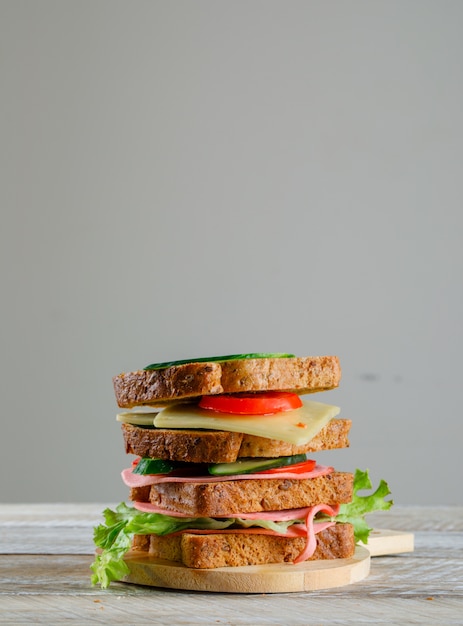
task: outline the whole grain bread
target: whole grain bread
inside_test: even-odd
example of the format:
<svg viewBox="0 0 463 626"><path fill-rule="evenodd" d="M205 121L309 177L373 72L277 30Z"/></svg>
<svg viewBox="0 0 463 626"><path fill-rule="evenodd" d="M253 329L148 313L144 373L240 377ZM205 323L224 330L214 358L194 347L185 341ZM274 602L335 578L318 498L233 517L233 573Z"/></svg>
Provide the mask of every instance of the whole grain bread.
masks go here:
<svg viewBox="0 0 463 626"><path fill-rule="evenodd" d="M131 501L148 501L168 511L177 512L193 517L227 517L235 514L265 511L275 511L312 506L321 503L332 505L351 502L353 492L353 474L335 471L330 474L309 479L255 479L192 483L176 482L166 482L153 485L148 489L146 487L131 489L130 494Z"/></svg>
<svg viewBox="0 0 463 626"><path fill-rule="evenodd" d="M200 569L291 562L301 553L305 545L305 538L290 538L267 535L251 534L201 534L183 533L183 534L162 536L152 535L135 538L133 549L148 551L154 557L183 563L187 567ZM314 553L309 560L323 560L352 557L355 547L353 528L351 524L337 524L316 534L317 545Z"/></svg>
<svg viewBox="0 0 463 626"><path fill-rule="evenodd" d="M342 419L332 418L329 423L318 432L316 436L306 444L300 445L291 444L286 442L245 434L242 441L239 452L238 457L268 457L289 456L309 452L346 448L350 446L348 436L352 423L351 419Z"/></svg>
<svg viewBox="0 0 463 626"><path fill-rule="evenodd" d="M144 405L163 406L169 403L205 395L276 390L281 391L290 391L302 394L332 389L339 385L341 374L338 356L319 356L314 357L263 358L213 362L196 362L173 366L158 370L141 370L121 374L112 378L118 407L127 408Z"/></svg>
<svg viewBox="0 0 463 626"><path fill-rule="evenodd" d="M200 430L188 430L145 428L127 424L121 424L126 453L144 457L165 459L175 461L186 461L196 463L215 463L236 461L243 437L242 433L235 433L222 431Z"/></svg>
<svg viewBox="0 0 463 626"><path fill-rule="evenodd" d="M233 462L242 457L265 457L272 458L331 449L345 448L349 446L348 434L351 426L351 419L332 419L311 441L303 445L295 445L277 440L239 433L220 431L196 430L184 430L145 428L128 424L121 424L126 453L144 457L200 463L214 463Z"/></svg>

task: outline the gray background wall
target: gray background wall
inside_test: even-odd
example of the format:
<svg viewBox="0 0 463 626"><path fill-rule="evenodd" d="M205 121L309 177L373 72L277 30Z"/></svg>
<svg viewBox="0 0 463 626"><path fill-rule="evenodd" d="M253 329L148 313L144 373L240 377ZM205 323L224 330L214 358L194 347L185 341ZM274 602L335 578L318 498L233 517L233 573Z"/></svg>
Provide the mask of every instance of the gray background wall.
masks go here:
<svg viewBox="0 0 463 626"><path fill-rule="evenodd" d="M159 360L247 351L288 351L303 355L338 353L344 372L341 388L320 398L341 405L343 416L352 418L351 449L318 457L344 470L369 467L374 479L388 478L396 502L403 504L462 504L461 462L462 420L460 407L462 335L463 2L448 0L283 1L259 0L130 1L0 0L0 30L1 384L0 493L2 502L113 501L127 497L118 473L126 464L112 390L111 376Z"/></svg>

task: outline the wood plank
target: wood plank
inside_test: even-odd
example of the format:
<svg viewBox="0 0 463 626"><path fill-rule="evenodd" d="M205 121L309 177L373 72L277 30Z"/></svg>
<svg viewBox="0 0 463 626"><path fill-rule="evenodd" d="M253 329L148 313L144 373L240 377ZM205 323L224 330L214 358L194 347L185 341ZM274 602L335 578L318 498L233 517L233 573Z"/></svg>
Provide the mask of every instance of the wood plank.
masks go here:
<svg viewBox="0 0 463 626"><path fill-rule="evenodd" d="M0 624L7 626L27 624L40 624L58 626L70 624L100 624L125 625L133 623L142 624L204 625L217 624L229 624L235 626L290 624L294 626L309 626L313 624L342 624L346 626L357 626L361 624L425 624L429 626L462 625L457 616L462 604L448 598L434 598L432 602L425 599L345 599L341 601L326 599L306 599L289 607L261 598L259 604L251 608L240 598L239 606L232 610L214 600L203 598L201 604L192 602L190 612L171 598L156 601L152 598L121 597L119 600L107 597L99 601L88 598L68 598L59 600L55 597L35 596L26 601L22 599L7 606L2 605Z"/></svg>
<svg viewBox="0 0 463 626"><path fill-rule="evenodd" d="M13 523L17 525L26 524L48 525L51 523L56 526L61 526L69 524L73 526L90 525L100 522L102 512L106 507L113 508L116 506L114 503L98 504L85 503L79 504L68 503L64 504L60 503L42 503L38 504L2 504L0 507L0 526Z"/></svg>
<svg viewBox="0 0 463 626"><path fill-rule="evenodd" d="M0 625L5 626L31 624L62 626L70 624L110 624L114 626L132 624L212 625L210 624L243 626L290 624L294 626L305 626L325 624L342 624L346 626L357 626L361 624L424 624L428 626L461 625L461 603L456 599L435 597L431 600L424 598L367 598L347 597L340 599L325 597L312 597L310 593L298 598L292 595L290 606L284 602L281 595L255 596L233 596L234 604L226 595L189 594L186 598L164 591L158 594L152 593L148 596L122 595L88 596L72 597L41 595L9 598L6 603L1 598ZM188 609L184 604L188 599Z"/></svg>
<svg viewBox="0 0 463 626"><path fill-rule="evenodd" d="M0 528L0 554L85 554L90 555L94 553L93 530L91 526L79 527L30 526L26 525L20 527Z"/></svg>
<svg viewBox="0 0 463 626"><path fill-rule="evenodd" d="M93 554L94 550L93 537L93 527L103 522L102 512L106 507L114 508L114 504L39 504L27 505L0 505L0 553L35 554L43 553L48 554Z"/></svg>
<svg viewBox="0 0 463 626"><path fill-rule="evenodd" d="M312 623L377 624L382 616L390 623L460 624L463 606L462 561L458 570L446 559L421 558L419 564L413 553L394 557L379 557L373 561L370 577L359 583L342 588L290 594L270 594L265 596L265 602L256 599L261 597L250 594L233 595L221 593L182 592L118 583L103 591L97 587L91 587L88 575L90 558L82 556L0 556L0 624L67 624L72 623L131 624L135 614L137 624L203 624L220 623L240 626L246 624L308 624ZM316 615L316 622L310 622L310 614ZM429 575L430 563L434 564Z"/></svg>
<svg viewBox="0 0 463 626"><path fill-rule="evenodd" d="M463 532L463 506L436 506L432 507L424 506L400 506L394 505L390 510L374 513L366 517L367 521L369 525L379 528L386 528L408 532L423 531L445 530L451 532Z"/></svg>

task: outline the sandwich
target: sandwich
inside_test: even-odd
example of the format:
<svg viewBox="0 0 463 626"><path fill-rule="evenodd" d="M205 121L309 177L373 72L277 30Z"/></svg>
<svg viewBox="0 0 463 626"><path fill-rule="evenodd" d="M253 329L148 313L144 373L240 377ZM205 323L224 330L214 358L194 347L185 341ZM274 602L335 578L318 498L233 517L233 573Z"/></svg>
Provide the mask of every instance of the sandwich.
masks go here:
<svg viewBox="0 0 463 626"><path fill-rule="evenodd" d="M340 407L320 402L316 393L337 388L341 378L340 362L337 356L301 357L284 353L251 353L150 364L142 370L119 374L113 380L125 450L131 457L130 466L122 471L122 479L128 488L129 505L123 502L114 510L104 510L104 523L93 529L97 551L92 568L92 582L106 588L113 580L123 580L128 573L127 554L139 553L197 570L351 558L359 541L366 543L370 529L363 516L375 510L387 509L392 505L387 484L382 480L373 494L360 496L357 492L372 489L367 471L346 472L318 463L314 457L319 451L348 448L351 420L339 417Z"/></svg>

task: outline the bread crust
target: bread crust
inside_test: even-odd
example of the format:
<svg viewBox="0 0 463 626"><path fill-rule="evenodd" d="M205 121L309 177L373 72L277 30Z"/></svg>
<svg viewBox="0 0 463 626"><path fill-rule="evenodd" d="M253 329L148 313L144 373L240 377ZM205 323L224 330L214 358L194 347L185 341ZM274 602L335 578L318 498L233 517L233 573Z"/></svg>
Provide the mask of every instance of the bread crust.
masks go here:
<svg viewBox="0 0 463 626"><path fill-rule="evenodd" d="M145 428L128 424L121 424L126 453L143 457L156 458L177 461L188 461L198 463L218 463L235 462L238 458L251 457L266 457L270 458L349 447L348 435L351 425L351 420L333 418L309 443L302 445L296 445L276 440L251 435L222 431L184 430Z"/></svg>
<svg viewBox="0 0 463 626"><path fill-rule="evenodd" d="M178 512L193 517L226 517L243 513L251 513L263 511L277 511L312 506L321 503L332 505L348 503L352 500L353 486L353 473L335 471L330 474L309 479L254 479L199 483L168 482L152 485L149 491L149 501L167 511ZM146 501L148 491L145 487L131 490L130 499L134 501Z"/></svg>
<svg viewBox="0 0 463 626"><path fill-rule="evenodd" d="M184 534L162 536L150 535L149 552L154 557L180 562L189 568L204 569L289 562L293 562L305 547L305 538L291 538L254 534L202 534L182 533ZM317 545L314 554L307 560L323 560L352 557L355 547L353 528L351 524L337 524L316 534Z"/></svg>
<svg viewBox="0 0 463 626"><path fill-rule="evenodd" d="M273 390L294 392L302 394L335 388L339 385L341 374L338 356L319 356L314 357L265 358L247 359L220 362L192 363L174 366L160 370L141 370L121 374L113 378L114 389L118 405L122 408L131 408L142 405L161 406L173 402L206 395L229 393L267 391Z"/></svg>

